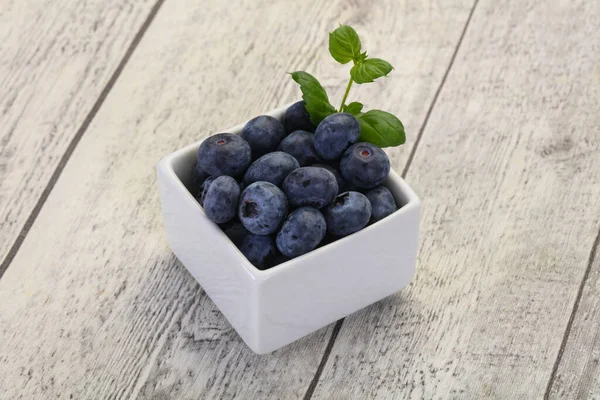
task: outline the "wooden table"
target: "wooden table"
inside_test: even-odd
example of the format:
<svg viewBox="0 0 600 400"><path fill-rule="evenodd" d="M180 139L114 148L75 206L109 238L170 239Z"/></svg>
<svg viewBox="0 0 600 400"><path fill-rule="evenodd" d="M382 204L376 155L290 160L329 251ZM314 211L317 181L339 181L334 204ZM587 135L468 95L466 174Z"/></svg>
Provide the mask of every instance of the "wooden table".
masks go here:
<svg viewBox="0 0 600 400"><path fill-rule="evenodd" d="M0 6L0 399L111 399L115 398L176 399L372 399L533 399L537 398L600 399L600 85L600 5L597 1L487 0L284 1L156 0L4 0ZM389 60L397 69L383 82L353 88L350 98L396 113L406 123L407 145L389 151L395 169L401 172L424 200L417 278L407 289L270 355L257 356L248 349L190 275L170 252L163 234L154 166L164 154L301 96L286 71L306 70L319 77L337 103L345 87L348 68L333 62L327 52L327 34L341 22L356 26L369 53Z"/></svg>

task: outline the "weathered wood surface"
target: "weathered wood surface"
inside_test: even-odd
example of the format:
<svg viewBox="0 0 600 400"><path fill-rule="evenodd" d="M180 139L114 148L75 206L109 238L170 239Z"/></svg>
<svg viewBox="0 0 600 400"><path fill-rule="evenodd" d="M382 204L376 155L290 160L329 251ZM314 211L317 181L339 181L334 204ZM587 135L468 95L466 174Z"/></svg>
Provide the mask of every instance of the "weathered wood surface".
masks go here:
<svg viewBox="0 0 600 400"><path fill-rule="evenodd" d="M581 294L581 299L577 307L570 333L560 360L555 378L552 383L549 397L553 399L600 399L600 256L599 252L600 248L596 247L591 259L590 270Z"/></svg>
<svg viewBox="0 0 600 400"><path fill-rule="evenodd" d="M480 0L452 69L431 116L407 177L424 202L417 278L409 288L345 320L313 397L317 399L378 398L417 399L459 398L528 399L543 398L587 266L589 254L600 226L600 81L597 42L600 12L597 1L550 2L538 0L497 2ZM598 266L596 262L585 292L555 388L566 399L585 398L588 393L599 397L598 374Z"/></svg>
<svg viewBox="0 0 600 400"><path fill-rule="evenodd" d="M250 352L183 267L172 256L163 237L154 165L162 156L193 141L299 97L299 91L284 72L304 68L319 77L338 103L349 68L333 63L327 52L327 33L341 21L357 26L369 51L393 62L397 69L386 83L353 89L350 99L360 99L369 107L383 107L403 117L412 145L457 44L472 5L471 1L433 2L388 0L373 4L339 1L271 2L243 2L233 7L224 1L165 2L66 166L19 251L0 283L0 395L4 398L190 398L302 398L317 369L331 333L331 326L269 356L256 356ZM395 167L401 170L411 148L392 151Z"/></svg>
<svg viewBox="0 0 600 400"><path fill-rule="evenodd" d="M155 1L107 0L74 1L70 0L41 1L37 0L7 0L0 3L0 249L0 264L4 260L59 164L64 154L126 53L127 49L147 17Z"/></svg>

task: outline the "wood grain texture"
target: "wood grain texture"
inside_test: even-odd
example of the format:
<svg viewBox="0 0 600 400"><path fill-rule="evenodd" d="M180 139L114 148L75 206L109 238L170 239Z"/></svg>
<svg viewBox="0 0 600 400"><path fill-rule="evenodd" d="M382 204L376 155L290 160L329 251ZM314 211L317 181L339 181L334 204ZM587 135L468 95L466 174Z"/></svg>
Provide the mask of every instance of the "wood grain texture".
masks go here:
<svg viewBox="0 0 600 400"><path fill-rule="evenodd" d="M598 242L600 242L600 232L590 262L590 270L581 293L581 298L577 306L572 325L562 354L560 358L556 374L549 392L549 399L586 399L595 400L600 399L600 258Z"/></svg>
<svg viewBox="0 0 600 400"><path fill-rule="evenodd" d="M138 1L106 0L75 1L63 0L49 2L36 0L28 1L9 0L2 2L0 13L0 258L1 263L23 227L65 152L93 105L122 59L129 45L148 15L155 1L149 0Z"/></svg>
<svg viewBox="0 0 600 400"><path fill-rule="evenodd" d="M302 398L314 374L328 341L331 326L268 356L256 356L251 353L168 249L162 231L154 165L164 155L198 139L299 97L299 91L285 72L304 68L319 77L338 102L350 67L333 63L327 52L327 32L339 22L352 23L364 37L365 49L396 62L397 71L383 84L354 89L350 97L401 115L411 138L416 134L447 66L470 9L471 2L386 1L375 4L342 1L328 2L247 1L233 5L215 0L200 2L190 0L165 3L67 165L18 253L0 282L0 397L50 398L58 395L76 398ZM398 167L411 149L393 151Z"/></svg>
<svg viewBox="0 0 600 400"><path fill-rule="evenodd" d="M423 199L422 237L416 280L405 290L345 320L313 399L379 398L410 399L532 399L543 398L588 261L589 253L600 226L600 130L600 88L596 40L600 8L589 2L547 2L538 0L497 2L480 0L453 67L432 114L407 178Z"/></svg>

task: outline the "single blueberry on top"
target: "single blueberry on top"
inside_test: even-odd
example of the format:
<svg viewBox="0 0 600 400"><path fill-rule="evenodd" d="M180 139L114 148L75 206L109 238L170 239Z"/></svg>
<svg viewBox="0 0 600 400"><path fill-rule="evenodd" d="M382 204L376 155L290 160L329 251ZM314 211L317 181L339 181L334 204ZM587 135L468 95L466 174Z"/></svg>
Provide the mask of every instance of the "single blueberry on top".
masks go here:
<svg viewBox="0 0 600 400"><path fill-rule="evenodd" d="M251 162L251 151L250 146L244 139L237 135L229 133L220 133L207 138L203 141L198 150L197 157L197 165L203 170L213 176L219 176L223 175L236 176L243 174Z"/></svg>
<svg viewBox="0 0 600 400"><path fill-rule="evenodd" d="M202 206L204 203L204 201L207 193L210 187L213 182L217 177L213 176L209 176L203 183L201 187L201 191L199 197L199 202Z"/></svg>
<svg viewBox="0 0 600 400"><path fill-rule="evenodd" d="M352 114L346 113L336 113L328 116L317 126L315 133L315 148L318 154L325 160L332 160L340 158L346 149L358 141L360 134L360 126L357 120Z"/></svg>
<svg viewBox="0 0 600 400"><path fill-rule="evenodd" d="M324 215L326 220L328 233L337 236L345 236L360 230L368 224L371 216L371 205L366 196L358 192L349 191L351 192L345 192L337 196L333 201L324 211Z"/></svg>
<svg viewBox="0 0 600 400"><path fill-rule="evenodd" d="M300 167L298 161L291 155L284 152L277 151L264 155L252 163L246 172L242 183L246 186L258 181L265 181L270 182L280 187L287 175L294 170Z"/></svg>
<svg viewBox="0 0 600 400"><path fill-rule="evenodd" d="M315 125L311 122L309 113L306 109L306 104L303 100L295 103L289 107L286 111L283 119L285 128L288 133L291 133L298 130L302 130L312 132L315 130Z"/></svg>
<svg viewBox="0 0 600 400"><path fill-rule="evenodd" d="M252 151L252 155L253 159L256 159L267 153L274 151L286 135L285 128L279 120L271 116L261 115L250 120L244 127L240 135L243 138L248 142Z"/></svg>
<svg viewBox="0 0 600 400"><path fill-rule="evenodd" d="M331 172L335 177L338 184L338 192L343 192L348 190L350 189L346 189L348 185L347 183L342 176L338 169L331 165L323 164L314 164L311 166L315 167L319 167L324 168Z"/></svg>
<svg viewBox="0 0 600 400"><path fill-rule="evenodd" d="M280 144L278 150L285 152L295 157L301 166L309 166L321 160L314 146L314 134L307 131L298 130L293 132L284 139Z"/></svg>
<svg viewBox="0 0 600 400"><path fill-rule="evenodd" d="M286 197L282 191L272 183L259 181L251 184L242 192L239 203L238 212L238 217L246 229L255 234L260 235L267 235L276 232L280 226L287 213L288 205Z"/></svg>
<svg viewBox="0 0 600 400"><path fill-rule="evenodd" d="M377 146L370 143L362 142L353 145L347 150L342 157L340 164L340 168L342 175L346 181L362 189L368 189L380 185L388 175L390 170L390 162L385 152Z"/></svg>
<svg viewBox="0 0 600 400"><path fill-rule="evenodd" d="M321 212L314 208L310 207L300 207L289 214L276 238L277 247L282 254L291 258L300 256L311 251L317 247L325 235L326 231L326 222Z"/></svg>
<svg viewBox="0 0 600 400"><path fill-rule="evenodd" d="M384 186L379 186L365 193L371 204L372 208L372 214L370 223L376 222L386 217L396 211L397 207L393 196L388 188Z"/></svg>
<svg viewBox="0 0 600 400"><path fill-rule="evenodd" d="M264 270L269 268L275 264L275 261L278 254L274 239L271 235L258 235L251 233L249 233L243 237L238 247L241 252L254 266L260 270Z"/></svg>
<svg viewBox="0 0 600 400"><path fill-rule="evenodd" d="M338 192L338 185L334 175L326 169L317 167L301 167L291 172L284 181L283 186L283 190L287 196L290 205L295 206L308 206L316 208L322 208L331 202Z"/></svg>
<svg viewBox="0 0 600 400"><path fill-rule="evenodd" d="M235 179L229 176L220 176L215 179L207 190L203 200L203 208L205 213L209 219L216 223L224 223L234 218L236 214L238 201L240 194L240 189L239 185Z"/></svg>

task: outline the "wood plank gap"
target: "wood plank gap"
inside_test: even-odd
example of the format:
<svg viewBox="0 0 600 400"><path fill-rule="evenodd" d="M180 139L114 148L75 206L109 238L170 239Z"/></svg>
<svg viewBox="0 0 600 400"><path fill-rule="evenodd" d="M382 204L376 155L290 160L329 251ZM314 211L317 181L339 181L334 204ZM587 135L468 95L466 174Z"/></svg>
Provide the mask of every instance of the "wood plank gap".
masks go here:
<svg viewBox="0 0 600 400"><path fill-rule="evenodd" d="M430 116L448 76L464 38L474 12L479 0L475 0L464 27L447 68L437 89L426 115L420 128L414 145L409 155L401 176L405 178L413 159ZM336 322L335 326L331 335L330 340L325 350L321 361L304 397L304 400L310 400L312 397L334 345L345 319L344 317Z"/></svg>
<svg viewBox="0 0 600 400"><path fill-rule="evenodd" d="M413 147L410 153L401 176L405 178L412 163L413 159L422 137L424 130L426 127L433 109L434 108L440 93L444 85L455 60L457 54L464 38L474 12L479 0L475 0L455 49L448 66L435 94L421 126L419 130Z"/></svg>
<svg viewBox="0 0 600 400"><path fill-rule="evenodd" d="M578 311L584 289L588 280L600 242L600 230L599 230L590 252L586 269L580 285L577 294L562 340L552 371L551 375L548 382L544 396L544 399L549 399L550 393L554 384L559 366L561 363L566 346L571 332L575 317Z"/></svg>
<svg viewBox="0 0 600 400"><path fill-rule="evenodd" d="M310 384L304 397L304 400L309 400L311 399L318 382L321 376L323 370L328 360L342 325L345 318L342 318L336 322L333 330L328 344L324 352L323 356L315 374Z"/></svg>
<svg viewBox="0 0 600 400"><path fill-rule="evenodd" d="M125 54L103 89L67 148L45 188L18 235L5 258L0 265L0 280L18 252L22 244L48 197L53 189L63 170L87 129L107 97L112 88L150 25L161 7L165 0L158 0L154 5L141 27L134 37Z"/></svg>

